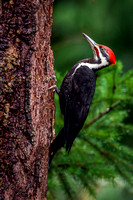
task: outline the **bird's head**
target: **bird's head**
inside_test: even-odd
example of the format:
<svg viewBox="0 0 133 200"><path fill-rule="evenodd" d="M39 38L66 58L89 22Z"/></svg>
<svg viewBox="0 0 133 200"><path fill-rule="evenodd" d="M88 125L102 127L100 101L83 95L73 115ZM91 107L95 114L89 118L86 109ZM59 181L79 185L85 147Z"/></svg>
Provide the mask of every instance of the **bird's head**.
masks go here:
<svg viewBox="0 0 133 200"><path fill-rule="evenodd" d="M83 36L86 38L90 45L93 51L94 57L94 65L92 62L92 69L97 69L97 70L113 64L116 64L115 54L113 52L110 48L104 45L102 45L98 44L94 41L88 36L84 33L83 32Z"/></svg>

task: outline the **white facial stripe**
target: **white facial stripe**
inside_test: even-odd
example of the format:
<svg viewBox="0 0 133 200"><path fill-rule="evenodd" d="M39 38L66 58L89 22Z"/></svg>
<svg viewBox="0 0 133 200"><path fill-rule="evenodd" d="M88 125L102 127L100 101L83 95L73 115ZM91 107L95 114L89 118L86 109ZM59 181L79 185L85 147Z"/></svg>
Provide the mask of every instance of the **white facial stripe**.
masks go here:
<svg viewBox="0 0 133 200"><path fill-rule="evenodd" d="M106 57L104 56L103 55L100 50L101 49L98 49L99 53L99 57L101 60L101 62L99 66L98 64L98 68L102 68L100 67L105 66L109 64L109 62L108 62Z"/></svg>

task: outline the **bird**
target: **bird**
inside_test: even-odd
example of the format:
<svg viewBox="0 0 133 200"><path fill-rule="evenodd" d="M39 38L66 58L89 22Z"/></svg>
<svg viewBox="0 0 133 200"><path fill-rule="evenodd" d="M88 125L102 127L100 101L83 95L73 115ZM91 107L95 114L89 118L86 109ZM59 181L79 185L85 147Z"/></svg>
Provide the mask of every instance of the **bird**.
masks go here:
<svg viewBox="0 0 133 200"><path fill-rule="evenodd" d="M65 76L59 90L56 85L55 90L59 96L59 102L62 114L64 115L64 127L60 131L51 144L49 150L49 166L53 158L56 153L60 148L65 146L67 152L70 152L72 146L75 139L82 128L87 117L89 111L90 105L94 95L96 82L96 73L97 71L114 64L116 64L116 60L114 52L108 47L104 45L98 44L87 35L84 32L83 35L87 40L91 47L93 52L93 57L81 60L75 64Z"/></svg>

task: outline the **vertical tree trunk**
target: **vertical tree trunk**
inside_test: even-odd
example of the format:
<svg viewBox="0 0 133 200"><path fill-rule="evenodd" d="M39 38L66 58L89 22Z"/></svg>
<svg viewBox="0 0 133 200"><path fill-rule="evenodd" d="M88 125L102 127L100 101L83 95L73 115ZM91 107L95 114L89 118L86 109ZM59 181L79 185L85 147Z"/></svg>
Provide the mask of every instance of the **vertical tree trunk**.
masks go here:
<svg viewBox="0 0 133 200"><path fill-rule="evenodd" d="M53 54L50 45L50 41L52 22L52 0L2 0L0 3L0 200L26 200L30 199L39 200L46 199L48 164L48 151L53 130L54 118L54 95L52 90L48 90L49 87L55 83L54 78L51 76L54 75L53 66Z"/></svg>

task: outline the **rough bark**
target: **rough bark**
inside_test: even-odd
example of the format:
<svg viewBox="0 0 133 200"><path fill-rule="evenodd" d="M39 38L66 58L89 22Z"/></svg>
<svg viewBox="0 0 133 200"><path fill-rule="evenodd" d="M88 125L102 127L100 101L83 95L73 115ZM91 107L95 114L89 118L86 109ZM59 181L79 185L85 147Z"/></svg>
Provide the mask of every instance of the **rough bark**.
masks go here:
<svg viewBox="0 0 133 200"><path fill-rule="evenodd" d="M53 91L47 89L56 82L52 76L54 75L53 66L53 54L50 45L50 41L52 22L52 0L3 0L0 3L0 200L26 200L30 199L39 200L46 199L48 164L48 151L54 128L54 96Z"/></svg>

